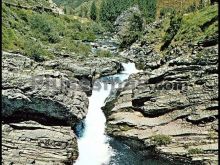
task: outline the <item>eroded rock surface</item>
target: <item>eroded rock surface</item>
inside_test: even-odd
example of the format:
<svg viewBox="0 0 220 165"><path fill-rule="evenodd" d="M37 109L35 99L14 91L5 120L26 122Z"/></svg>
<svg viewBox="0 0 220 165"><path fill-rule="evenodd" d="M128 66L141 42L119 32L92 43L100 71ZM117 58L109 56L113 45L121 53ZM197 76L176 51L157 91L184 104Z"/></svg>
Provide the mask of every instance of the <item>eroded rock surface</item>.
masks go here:
<svg viewBox="0 0 220 165"><path fill-rule="evenodd" d="M70 78L65 74L58 71L52 70L45 70L44 67L25 57L21 55L3 53L3 66L2 99L3 103L2 107L3 109L2 113L3 117L7 119L18 118L25 118L25 113L28 120L31 116L37 119L39 115L39 120L45 120L48 118L50 118L52 122L53 120L68 125L72 125L76 122L82 119L86 116L87 112L88 104L88 99L86 95L82 90L78 83L78 80L75 78Z"/></svg>
<svg viewBox="0 0 220 165"><path fill-rule="evenodd" d="M107 117L107 133L124 141L144 154L150 150L155 154L172 161L189 164L217 164L218 160L218 145L217 141L218 117L218 73L218 45L193 49L195 53L189 52L185 54L171 57L167 62L156 67L149 67L143 72L130 76L126 83L125 87L116 91L109 97L105 107L103 109ZM151 140L156 135L169 137L172 141L167 144L156 144ZM158 60L154 58L155 62ZM147 61L145 63L151 63Z"/></svg>
<svg viewBox="0 0 220 165"><path fill-rule="evenodd" d="M26 122L14 123L3 123L2 128L2 158L3 158L2 162L4 165L13 164L19 165L30 164L42 164L55 165L65 164L72 165L74 161L78 156L77 143L76 138L70 127L58 126L45 126L33 121L24 121Z"/></svg>

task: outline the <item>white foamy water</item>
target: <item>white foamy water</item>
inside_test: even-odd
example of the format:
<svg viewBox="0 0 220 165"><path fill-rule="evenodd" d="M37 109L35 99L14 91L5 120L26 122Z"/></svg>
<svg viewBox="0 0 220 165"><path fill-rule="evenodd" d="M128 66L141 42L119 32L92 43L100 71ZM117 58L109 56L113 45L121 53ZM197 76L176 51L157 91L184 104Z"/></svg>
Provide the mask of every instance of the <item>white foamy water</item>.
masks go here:
<svg viewBox="0 0 220 165"><path fill-rule="evenodd" d="M98 82L101 84L102 88L99 90L93 90L92 95L89 99L89 108L87 116L85 120L85 130L83 135L78 141L79 153L79 157L75 164L76 165L108 165L108 164L111 159L111 157L115 155L114 151L111 147L109 143L109 138L105 133L105 127L106 119L103 112L100 108L105 105L105 100L109 95L111 91L111 86L109 83L107 88L104 88L104 84L102 82ZM135 67L135 63L126 63L128 64L123 64L124 69L126 69L121 73L123 74L119 74L112 76L108 76L111 77L117 77L122 81L126 80L129 76L129 75L133 73L137 73L138 71Z"/></svg>

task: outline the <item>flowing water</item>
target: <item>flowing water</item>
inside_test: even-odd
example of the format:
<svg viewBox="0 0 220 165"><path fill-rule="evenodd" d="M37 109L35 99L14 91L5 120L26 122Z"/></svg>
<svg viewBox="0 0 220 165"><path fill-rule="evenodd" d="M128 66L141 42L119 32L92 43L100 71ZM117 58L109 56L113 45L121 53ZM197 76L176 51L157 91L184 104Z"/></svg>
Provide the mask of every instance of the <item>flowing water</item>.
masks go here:
<svg viewBox="0 0 220 165"><path fill-rule="evenodd" d="M104 114L100 108L105 105L105 100L109 95L111 91L111 84L104 84L103 79L107 78L111 78L118 79L122 81L126 80L132 73L137 73L138 71L133 63L129 63L127 64L123 64L124 69L125 69L122 73L111 76L105 77L98 80L94 83L97 88L93 88L92 96L89 99L89 108L87 116L85 121L80 125L84 127L83 132L80 130L81 135L78 141L79 153L79 157L75 164L76 165L149 165L154 165L161 164L159 165L166 164L159 161L145 158L135 152L126 145L121 142L109 137L105 133L105 127L106 119ZM82 127L79 128L82 129Z"/></svg>

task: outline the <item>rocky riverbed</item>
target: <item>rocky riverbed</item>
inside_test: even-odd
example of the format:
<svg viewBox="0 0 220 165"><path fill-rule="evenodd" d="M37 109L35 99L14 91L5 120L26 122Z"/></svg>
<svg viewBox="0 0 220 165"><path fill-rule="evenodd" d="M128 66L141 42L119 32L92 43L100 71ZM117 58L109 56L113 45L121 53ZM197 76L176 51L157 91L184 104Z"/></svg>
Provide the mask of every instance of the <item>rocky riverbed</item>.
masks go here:
<svg viewBox="0 0 220 165"><path fill-rule="evenodd" d="M3 52L2 59L3 59L2 68L3 77L2 82L2 93L3 141L3 164L55 164L73 164L74 160L78 157L77 139L72 129L77 123L86 117L89 103L88 98L91 94L93 82L96 78L117 73L123 69L120 63L113 59L95 57L87 58L87 60L77 60L73 58L60 56L56 59L42 63L38 63L23 55Z"/></svg>

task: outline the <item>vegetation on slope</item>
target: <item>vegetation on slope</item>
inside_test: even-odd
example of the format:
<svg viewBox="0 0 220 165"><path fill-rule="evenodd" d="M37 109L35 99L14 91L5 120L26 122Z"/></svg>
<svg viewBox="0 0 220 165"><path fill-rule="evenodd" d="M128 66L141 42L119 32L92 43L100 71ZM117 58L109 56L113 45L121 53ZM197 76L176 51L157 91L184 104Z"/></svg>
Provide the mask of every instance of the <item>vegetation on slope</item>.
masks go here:
<svg viewBox="0 0 220 165"><path fill-rule="evenodd" d="M207 5L207 4L206 0L158 0L157 3L157 17L159 17L161 13L161 11L163 12L165 10L171 10L173 9L178 12L189 12L193 10L194 8L201 7L201 5L204 6L202 5Z"/></svg>
<svg viewBox="0 0 220 165"><path fill-rule="evenodd" d="M192 12L188 13L183 12L185 11L178 12L174 10L173 9L171 13L170 11L170 15L164 18L160 26L160 28L156 28L146 34L146 35L142 36L142 41L155 42L157 41L157 44L155 44L155 50L157 51L164 50L171 45L181 45L188 42L199 42L207 38L213 37L218 34L218 7L217 5L214 5L210 6L206 6L201 9L196 9Z"/></svg>
<svg viewBox="0 0 220 165"><path fill-rule="evenodd" d="M65 9L66 13L71 14L77 15L83 17L91 18L92 19L97 18L95 20L101 22L108 27L112 24L121 13L131 7L131 6L138 5L145 19L149 22L155 19L156 14L156 10L157 0L122 0L118 1L112 0L78 0L73 2L76 3L76 2L81 5L76 5L76 6L69 9ZM60 0L55 0L58 4L62 5L66 8L70 8L67 6L72 6L73 1L72 3L67 0L63 1L63 3L59 3ZM93 11L96 10L95 12Z"/></svg>
<svg viewBox="0 0 220 165"><path fill-rule="evenodd" d="M83 22L77 19L73 16L67 15L63 15L57 16L50 14L44 12L42 13L35 12L31 10L20 9L13 7L8 7L3 4L3 10L2 14L3 22L2 26L3 30L3 42L2 44L3 50L10 51L14 51L22 53L36 60L41 61L54 56L54 52L60 51L64 51L66 53L74 53L82 55L88 55L90 52L90 47L82 43L81 41L92 41L96 38L95 33L100 31L101 29L99 25L93 22L89 21L85 21Z"/></svg>
<svg viewBox="0 0 220 165"><path fill-rule="evenodd" d="M24 6L37 6L50 7L51 3L50 5L49 0L3 0L3 2L14 4Z"/></svg>

